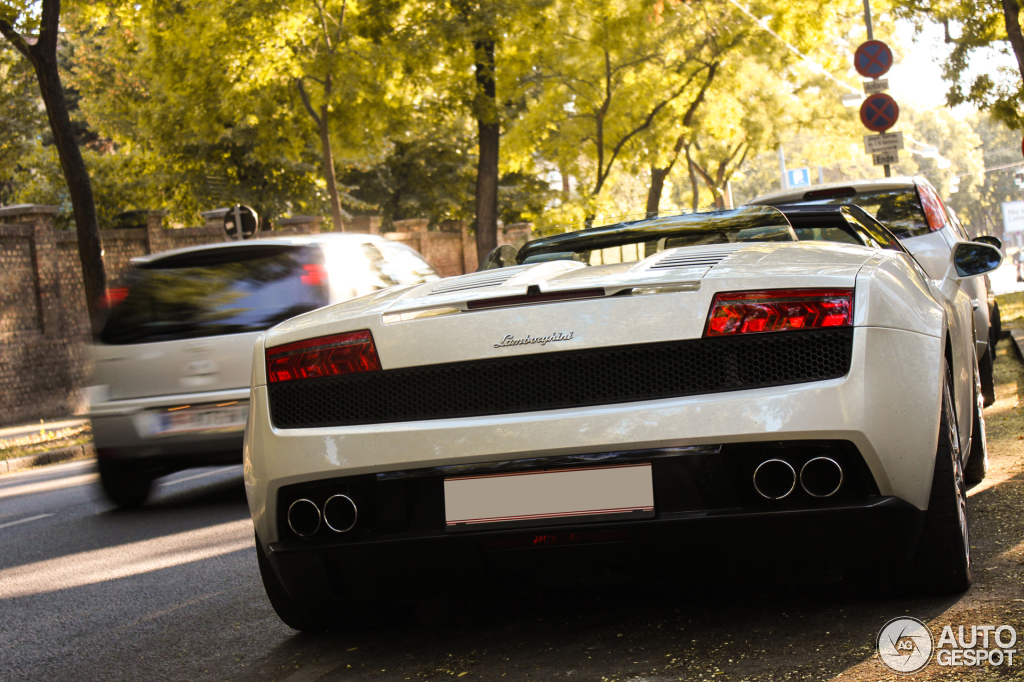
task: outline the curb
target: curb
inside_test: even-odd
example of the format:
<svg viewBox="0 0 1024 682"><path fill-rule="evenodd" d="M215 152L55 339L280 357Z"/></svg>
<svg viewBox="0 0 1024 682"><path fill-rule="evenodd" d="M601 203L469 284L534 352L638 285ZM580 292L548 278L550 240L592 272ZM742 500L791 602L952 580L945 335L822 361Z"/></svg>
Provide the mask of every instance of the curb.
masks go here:
<svg viewBox="0 0 1024 682"><path fill-rule="evenodd" d="M57 463L86 458L93 458L97 455L92 444L87 444L50 450L46 452L4 460L0 460L0 474L7 473L38 466Z"/></svg>
<svg viewBox="0 0 1024 682"><path fill-rule="evenodd" d="M1024 330L1014 329L1009 331L1013 341L1015 349L1019 358L1024 361Z"/></svg>

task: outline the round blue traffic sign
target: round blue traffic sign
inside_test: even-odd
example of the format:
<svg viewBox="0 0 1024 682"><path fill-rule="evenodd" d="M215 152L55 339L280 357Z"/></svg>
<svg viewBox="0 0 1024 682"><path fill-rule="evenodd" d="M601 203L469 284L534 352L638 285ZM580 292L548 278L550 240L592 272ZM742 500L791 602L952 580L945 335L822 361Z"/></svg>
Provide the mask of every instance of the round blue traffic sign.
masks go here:
<svg viewBox="0 0 1024 682"><path fill-rule="evenodd" d="M860 108L860 118L865 127L874 132L884 132L895 124L899 116L899 107L892 97L884 93L872 94L865 99Z"/></svg>
<svg viewBox="0 0 1024 682"><path fill-rule="evenodd" d="M878 78L887 73L893 64L893 55L891 50L884 42L876 40L869 40L859 46L854 54L854 65L857 72L865 78Z"/></svg>

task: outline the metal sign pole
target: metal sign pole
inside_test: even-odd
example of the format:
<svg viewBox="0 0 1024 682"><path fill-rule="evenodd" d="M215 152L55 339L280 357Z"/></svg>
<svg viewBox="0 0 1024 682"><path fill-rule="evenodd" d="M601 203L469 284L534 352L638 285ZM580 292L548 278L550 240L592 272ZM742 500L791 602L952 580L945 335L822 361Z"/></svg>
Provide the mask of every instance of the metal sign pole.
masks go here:
<svg viewBox="0 0 1024 682"><path fill-rule="evenodd" d="M871 9L870 4L870 0L864 0L864 9L865 21L867 32L867 37L869 41L874 40ZM883 166L884 170L884 175L886 178L891 177L891 171L889 163Z"/></svg>
<svg viewBox="0 0 1024 682"><path fill-rule="evenodd" d="M241 241L243 238L242 229L241 206L237 203L234 208L235 226L236 236L236 240Z"/></svg>

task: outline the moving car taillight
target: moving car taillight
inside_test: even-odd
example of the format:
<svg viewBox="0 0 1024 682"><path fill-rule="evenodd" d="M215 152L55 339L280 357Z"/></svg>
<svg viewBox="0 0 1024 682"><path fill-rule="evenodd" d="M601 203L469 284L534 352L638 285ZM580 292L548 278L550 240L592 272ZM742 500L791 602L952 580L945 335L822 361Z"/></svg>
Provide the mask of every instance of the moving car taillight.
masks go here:
<svg viewBox="0 0 1024 682"><path fill-rule="evenodd" d="M381 370L381 366L369 331L354 332L316 338L266 349L268 381L273 383L304 379L328 377Z"/></svg>
<svg viewBox="0 0 1024 682"><path fill-rule="evenodd" d="M100 308L111 309L122 303L129 293L129 289L126 287L108 288L100 300Z"/></svg>
<svg viewBox="0 0 1024 682"><path fill-rule="evenodd" d="M300 278L302 284L309 286L321 286L326 284L328 277L326 267L320 264L307 264L302 266L304 272Z"/></svg>
<svg viewBox="0 0 1024 682"><path fill-rule="evenodd" d="M705 333L706 337L818 328L851 326L853 322L853 289L796 289L719 293L714 298Z"/></svg>

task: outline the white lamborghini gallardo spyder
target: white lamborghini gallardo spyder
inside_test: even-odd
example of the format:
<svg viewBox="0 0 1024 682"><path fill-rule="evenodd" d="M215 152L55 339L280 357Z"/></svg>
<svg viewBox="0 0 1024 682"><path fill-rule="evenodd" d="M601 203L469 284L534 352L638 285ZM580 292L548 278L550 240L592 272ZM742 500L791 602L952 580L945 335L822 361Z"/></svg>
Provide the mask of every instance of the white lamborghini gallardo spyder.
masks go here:
<svg viewBox="0 0 1024 682"><path fill-rule="evenodd" d="M971 303L960 282L995 269L1003 256L988 244L958 242L942 280L931 280L886 228L856 206L750 207L721 212L629 220L550 236L493 252L476 273L386 290L293 318L266 332L256 341L244 457L246 490L255 528L259 564L269 600L286 624L304 631L346 626L370 603L411 601L442 590L465 591L553 575L574 585L596 571L634 580L691 568L722 543L754 554L756 572L803 548L825 569L851 580L902 591L955 592L970 586L971 564L965 481L984 477L986 457Z"/></svg>

